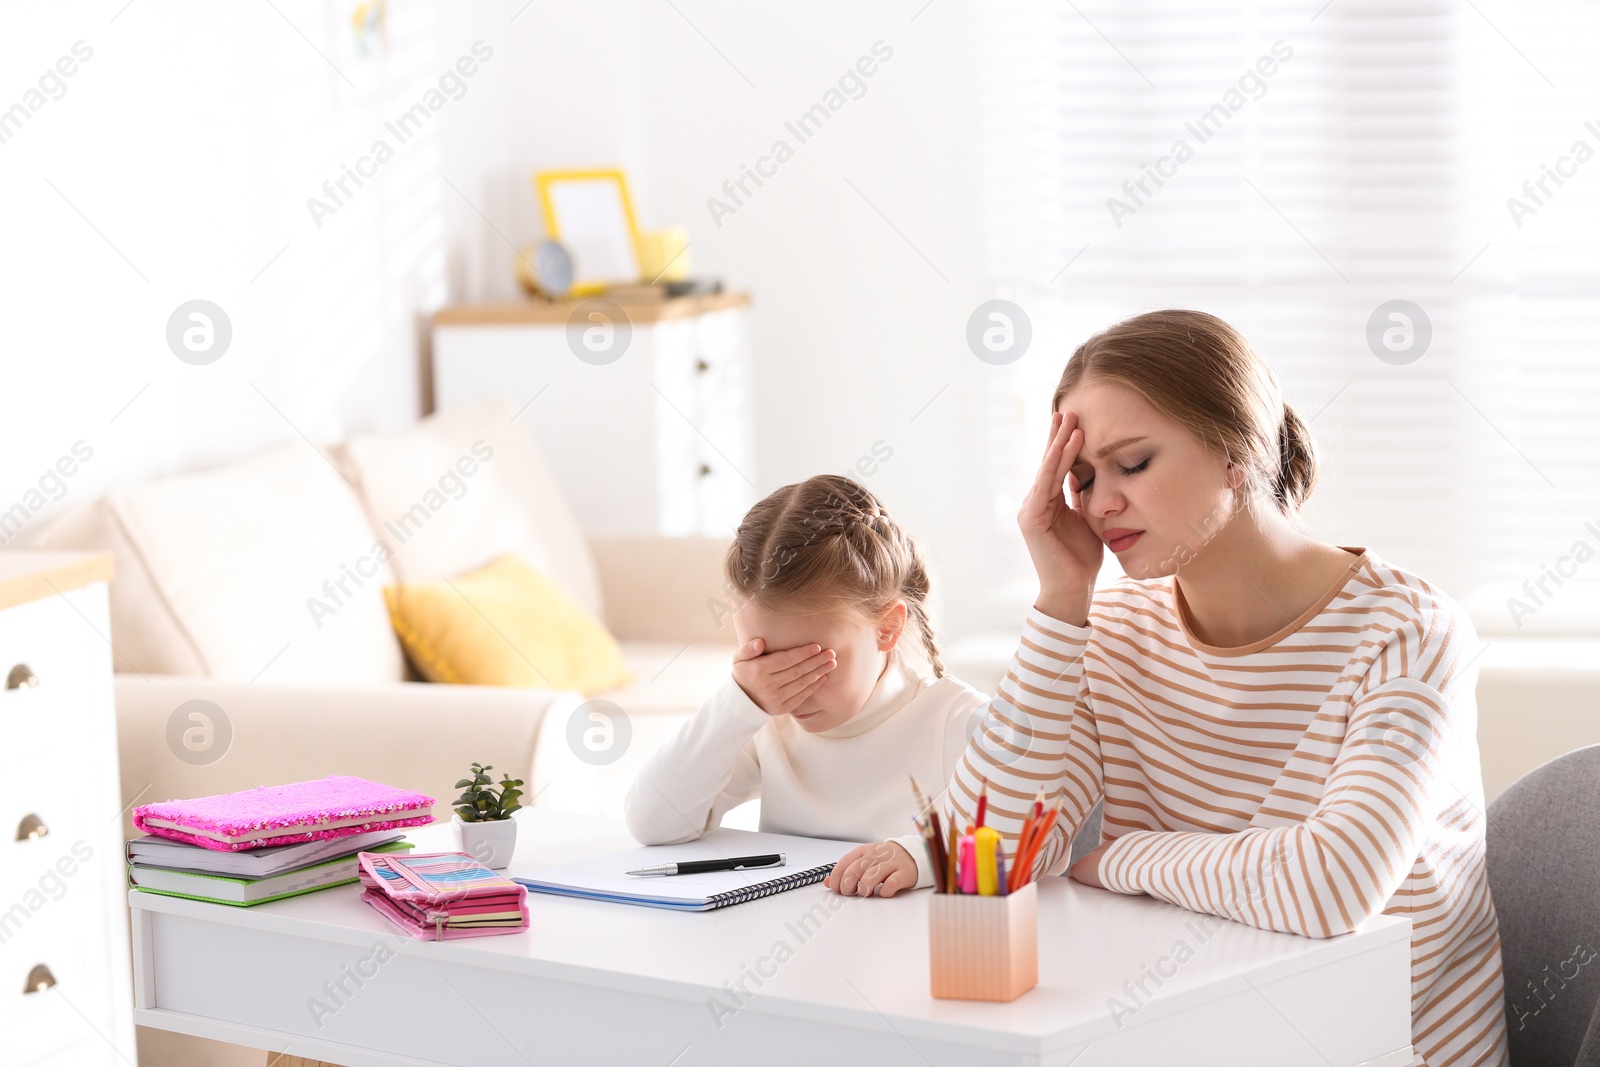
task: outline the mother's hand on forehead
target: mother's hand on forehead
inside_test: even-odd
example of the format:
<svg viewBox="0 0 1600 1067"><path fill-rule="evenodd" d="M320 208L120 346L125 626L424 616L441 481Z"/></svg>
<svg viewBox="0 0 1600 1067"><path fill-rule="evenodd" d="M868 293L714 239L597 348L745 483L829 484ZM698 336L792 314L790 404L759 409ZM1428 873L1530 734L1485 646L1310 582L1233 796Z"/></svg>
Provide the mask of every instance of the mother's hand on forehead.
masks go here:
<svg viewBox="0 0 1600 1067"><path fill-rule="evenodd" d="M836 652L816 644L768 652L763 638L754 638L739 647L735 653L733 676L747 696L770 716L790 714L801 706L805 700L823 687L829 673L837 664Z"/></svg>
<svg viewBox="0 0 1600 1067"><path fill-rule="evenodd" d="M1084 435L1076 411L1053 412L1048 443L1036 477L1019 511L1018 522L1041 585L1037 607L1052 617L1079 626L1087 625L1088 607L1104 553L1104 544L1083 515L1080 487L1071 469L1084 449Z"/></svg>

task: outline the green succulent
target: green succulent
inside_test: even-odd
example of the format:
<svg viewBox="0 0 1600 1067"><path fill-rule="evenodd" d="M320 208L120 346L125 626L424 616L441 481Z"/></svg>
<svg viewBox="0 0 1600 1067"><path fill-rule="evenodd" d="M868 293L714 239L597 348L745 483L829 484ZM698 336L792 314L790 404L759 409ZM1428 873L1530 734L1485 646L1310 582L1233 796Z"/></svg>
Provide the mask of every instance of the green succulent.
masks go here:
<svg viewBox="0 0 1600 1067"><path fill-rule="evenodd" d="M493 767L474 762L471 767L472 777L459 780L455 787L464 790L454 803L454 811L465 822L495 821L509 819L521 805L523 779L512 779L504 773L497 792L489 772Z"/></svg>

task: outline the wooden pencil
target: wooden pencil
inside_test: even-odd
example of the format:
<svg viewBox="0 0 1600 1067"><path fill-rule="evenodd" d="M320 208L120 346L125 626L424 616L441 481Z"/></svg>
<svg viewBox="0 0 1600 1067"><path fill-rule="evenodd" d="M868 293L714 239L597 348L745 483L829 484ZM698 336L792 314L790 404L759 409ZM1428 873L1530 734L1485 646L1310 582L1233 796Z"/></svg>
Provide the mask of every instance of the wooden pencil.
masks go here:
<svg viewBox="0 0 1600 1067"><path fill-rule="evenodd" d="M958 837L955 825L953 821L947 832L946 878L946 885L945 892L956 892L958 887Z"/></svg>
<svg viewBox="0 0 1600 1067"><path fill-rule="evenodd" d="M938 810L928 798L913 775L908 775L919 810L925 814L927 824L931 832L930 852L933 865L936 888L945 876L947 865L947 857L945 853L945 838Z"/></svg>
<svg viewBox="0 0 1600 1067"><path fill-rule="evenodd" d="M1025 858L1035 824L1033 817L1029 816L1025 821L1018 839L1018 843L1010 873L1010 891L1014 892L1020 889L1026 882L1028 876Z"/></svg>
<svg viewBox="0 0 1600 1067"><path fill-rule="evenodd" d="M1028 853L1025 859L1026 869L1031 873L1035 862L1051 829L1055 823L1062 809L1059 796L1052 801L1049 809L1038 822L1030 839Z"/></svg>

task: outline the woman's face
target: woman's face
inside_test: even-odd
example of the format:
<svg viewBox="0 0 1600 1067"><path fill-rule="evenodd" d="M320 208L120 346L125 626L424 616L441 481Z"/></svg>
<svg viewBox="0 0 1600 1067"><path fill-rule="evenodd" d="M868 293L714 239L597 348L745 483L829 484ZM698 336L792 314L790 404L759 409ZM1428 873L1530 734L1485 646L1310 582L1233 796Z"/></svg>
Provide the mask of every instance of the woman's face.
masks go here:
<svg viewBox="0 0 1600 1067"><path fill-rule="evenodd" d="M1073 387L1058 405L1062 412L1075 412L1084 435L1084 445L1071 469L1081 490L1081 513L1091 528L1117 557L1125 573L1134 578L1154 578L1170 574L1196 557L1232 518L1238 505L1232 485L1242 483L1242 474L1209 449L1196 436L1164 416L1137 392L1113 382L1090 380Z"/></svg>

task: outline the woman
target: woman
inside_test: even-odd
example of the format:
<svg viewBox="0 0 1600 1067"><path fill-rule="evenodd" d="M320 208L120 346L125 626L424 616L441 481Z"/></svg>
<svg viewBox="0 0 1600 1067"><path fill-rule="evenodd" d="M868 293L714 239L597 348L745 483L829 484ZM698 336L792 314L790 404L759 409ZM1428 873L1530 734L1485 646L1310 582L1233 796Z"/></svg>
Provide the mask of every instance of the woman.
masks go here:
<svg viewBox="0 0 1600 1067"><path fill-rule="evenodd" d="M1507 1063L1498 927L1485 872L1483 798L1475 734L1476 635L1461 608L1428 583L1365 550L1324 544L1297 525L1295 514L1316 481L1315 455L1306 425L1283 401L1274 373L1231 326L1203 312L1172 310L1136 316L1093 337L1073 353L1055 393L1049 445L1018 519L1041 585L1010 669L948 787L945 817L961 826L973 821L979 791L987 781L989 819L1011 847L1039 789L1065 806L1036 871L1061 873L1076 829L1103 797L1103 843L1072 866L1070 876L1088 885L1158 899L1262 928L1324 938L1344 933L1381 911L1412 919L1412 1038L1419 1065ZM827 883L844 894L888 896L917 884L917 867L899 844L878 843L847 854ZM1107 545L1129 576L1099 591L1093 587Z"/></svg>

